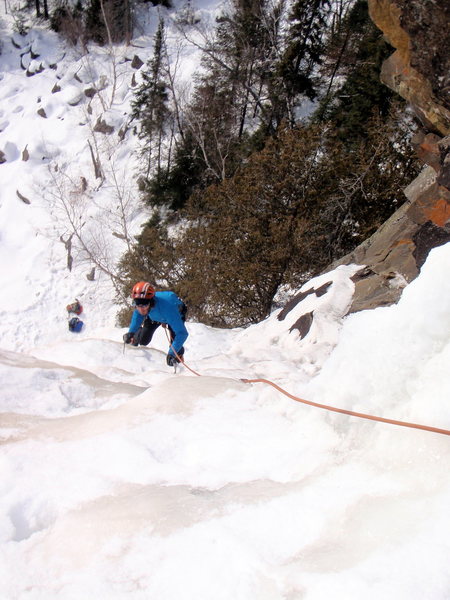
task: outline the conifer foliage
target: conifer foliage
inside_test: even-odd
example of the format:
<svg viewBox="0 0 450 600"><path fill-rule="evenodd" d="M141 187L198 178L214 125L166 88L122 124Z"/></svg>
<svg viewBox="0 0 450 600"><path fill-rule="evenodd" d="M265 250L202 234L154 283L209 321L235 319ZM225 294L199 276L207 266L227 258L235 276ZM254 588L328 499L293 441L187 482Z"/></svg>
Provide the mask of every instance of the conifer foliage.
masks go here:
<svg viewBox="0 0 450 600"><path fill-rule="evenodd" d="M152 167L156 178L160 176L162 159L161 155L163 141L170 115L168 104L168 96L167 85L164 79L163 59L164 43L164 20L160 19L157 31L155 36L153 58L147 63L147 69L142 72L142 82L135 94L132 104L131 121L136 120L138 124L136 129L138 136L143 142L141 148L141 154L146 160L146 166L145 178L147 178Z"/></svg>
<svg viewBox="0 0 450 600"><path fill-rule="evenodd" d="M90 41L103 45L130 40L132 33L132 0L78 0L69 3L65 0L55 0L50 16L50 24L52 29L66 36L69 41L74 44L81 42L85 44ZM43 8L47 7L46 1Z"/></svg>
<svg viewBox="0 0 450 600"><path fill-rule="evenodd" d="M331 12L331 4L329 0L296 0L293 5L289 17L289 28L285 48L280 59L275 65L275 76L272 81L273 87L272 92L275 109L278 114L281 110L281 117L288 117L291 124L295 123L295 109L300 99L305 97L312 100L317 97L319 83L317 67L322 63L326 38L327 25Z"/></svg>
<svg viewBox="0 0 450 600"><path fill-rule="evenodd" d="M184 278L179 284L181 292L196 305L200 315L216 325L245 324L258 321L268 314L275 294L286 279L287 271L302 273L309 268L308 243L303 237L306 224L320 200L319 192L320 168L317 157L321 141L320 128L298 129L285 128L270 140L262 151L251 156L245 168L239 170L235 177L208 188L199 198L195 195L190 199L185 212L187 225L182 238L177 244L177 254L184 257Z"/></svg>
<svg viewBox="0 0 450 600"><path fill-rule="evenodd" d="M137 243L121 261L121 276L127 289L134 280L150 279L159 287L174 289L189 304L191 317L216 326L244 326L267 317L281 289L297 287L365 240L404 200L403 189L418 171L405 127L405 107L378 81L381 63L390 50L368 17L367 1L297 0L288 12L284 1L234 0L230 10L221 15L214 34L204 41L202 70L196 78L193 93L187 105L176 105L177 117L171 124L176 148L163 167L161 155L146 174L146 199L154 210ZM141 124L137 133L153 152L157 131L163 131L168 108L163 81L159 78L158 39L156 35L154 56L135 99L135 118ZM300 121L304 100L315 101L316 110Z"/></svg>

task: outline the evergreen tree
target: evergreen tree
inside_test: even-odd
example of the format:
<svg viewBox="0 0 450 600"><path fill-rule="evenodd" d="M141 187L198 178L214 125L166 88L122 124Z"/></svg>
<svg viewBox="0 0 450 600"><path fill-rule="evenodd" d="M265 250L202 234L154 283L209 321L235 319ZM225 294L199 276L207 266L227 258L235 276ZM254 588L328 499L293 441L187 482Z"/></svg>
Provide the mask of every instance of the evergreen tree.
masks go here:
<svg viewBox="0 0 450 600"><path fill-rule="evenodd" d="M131 118L139 122L137 132L139 137L142 141L141 154L146 157L146 167L145 178L147 179L153 167L155 177L159 178L162 168L162 146L167 123L170 117L170 111L168 107L168 96L167 87L164 79L163 58L164 36L164 22L161 18L155 36L153 58L147 63L147 68L142 74L142 82L135 94L131 105L132 109Z"/></svg>
<svg viewBox="0 0 450 600"><path fill-rule="evenodd" d="M334 164L329 176L322 179L322 190L326 199L324 203L323 213L319 226L326 229L326 260L330 261L339 258L352 250L376 231L386 219L390 217L405 200L403 189L419 174L420 166L410 141L413 124L405 128L404 104L401 100L392 105L387 117L376 113L366 123L364 129L365 133L357 141L352 138L350 147L347 141L341 140L339 134L334 128L330 130L327 141L326 158Z"/></svg>
<svg viewBox="0 0 450 600"><path fill-rule="evenodd" d="M130 0L90 0L85 12L85 41L91 40L101 45L108 43L118 42L129 39L131 35L131 13Z"/></svg>
<svg viewBox="0 0 450 600"><path fill-rule="evenodd" d="M302 98L315 99L318 93L317 68L322 61L327 23L331 13L330 0L295 0L289 18L290 24L287 36L286 47L281 58L276 64L271 80L271 98L276 124L280 123L282 119L287 118L293 126L296 120L295 110Z"/></svg>
<svg viewBox="0 0 450 600"><path fill-rule="evenodd" d="M43 14L44 18L48 19L49 17L48 4L47 0L42 0L42 4L40 0L35 0L36 13L37 17L41 17L41 5L43 9Z"/></svg>
<svg viewBox="0 0 450 600"><path fill-rule="evenodd" d="M171 210L176 211L182 208L197 186L202 181L203 169L203 162L199 154L198 146L194 141L191 133L188 130L175 149L172 162L160 170L149 179L145 181L143 189L145 201L152 206L166 206Z"/></svg>
<svg viewBox="0 0 450 600"><path fill-rule="evenodd" d="M101 45L106 44L107 39L104 21L103 19L100 0L90 0L85 12L85 41L91 40Z"/></svg>
<svg viewBox="0 0 450 600"><path fill-rule="evenodd" d="M351 142L365 136L365 125L375 113L387 118L394 93L381 83L380 78L381 64L392 52L392 48L385 42L380 32L372 22L369 16L367 0L358 0L345 18L336 38L329 41L331 50L345 41L345 49L340 53L338 66L334 70L333 76L340 75L344 80L340 86L327 94L314 118L320 121L333 121L340 139Z"/></svg>
<svg viewBox="0 0 450 600"><path fill-rule="evenodd" d="M78 0L72 7L68 6L66 2L61 2L56 5L51 15L50 22L51 29L62 35L74 45L78 43L82 37L83 33L83 10L81 0Z"/></svg>
<svg viewBox="0 0 450 600"><path fill-rule="evenodd" d="M264 95L263 89L267 78L267 73L270 68L270 58L273 53L273 46L276 42L276 33L273 27L274 20L280 9L277 3L270 4L267 0L234 0L232 12L223 16L219 21L216 36L217 42L216 46L220 51L223 62L228 65L228 72L224 72L223 75L233 93L236 110L236 122L238 138L242 137L245 128L254 124L256 119L264 118L265 110L263 99Z"/></svg>
<svg viewBox="0 0 450 600"><path fill-rule="evenodd" d="M203 186L216 181L220 181L233 174L236 160L239 160L238 143L238 108L235 102L235 95L232 88L220 76L217 70L213 69L207 76L201 77L201 83L196 86L190 106L185 112L183 121L186 129L195 141L203 163Z"/></svg>

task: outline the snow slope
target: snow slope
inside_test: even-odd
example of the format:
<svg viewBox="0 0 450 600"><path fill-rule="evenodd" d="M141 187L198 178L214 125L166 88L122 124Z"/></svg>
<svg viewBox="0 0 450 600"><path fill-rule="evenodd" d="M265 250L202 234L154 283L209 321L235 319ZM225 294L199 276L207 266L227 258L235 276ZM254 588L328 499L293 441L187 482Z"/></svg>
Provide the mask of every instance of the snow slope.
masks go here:
<svg viewBox="0 0 450 600"><path fill-rule="evenodd" d="M450 243L432 251L419 278L407 286L398 305L343 317L354 289L350 278L357 266L342 267L307 284L304 289L333 280L324 297L307 296L283 322L274 314L261 323L244 330L220 330L189 322L186 361L200 376L183 367L175 374L164 364L168 341L160 330L148 349L123 348L122 329L115 327L114 292L108 278L97 272L94 282L84 277L90 268L75 257L73 271L66 270L67 251L59 236L66 236L57 208L51 203L49 165L69 169L75 183L82 173L88 180L92 203L86 206L94 232L100 231L112 189L96 189L86 140L90 139L85 100L73 107L68 102L88 85L71 77L74 70L82 75L83 59L72 56L52 34L38 28L29 35L47 61L64 54L56 71L49 68L29 78L20 66L21 49L5 42L0 59L0 148L8 158L0 167L0 598L4 600L136 599L181 600L319 600L330 599L447 600L450 596L449 437L335 414L294 402L264 384L244 384L242 378L268 378L304 399L367 413L450 429ZM118 127L129 103L130 61L120 61L124 84L105 116ZM82 301L85 326L80 334L68 332L65 306L76 297ZM118 174L132 173L133 139L128 137L113 157ZM314 326L302 341L291 327L302 314L315 312ZM144 217L137 204L131 207L131 223L137 232ZM111 63L96 56L93 63L100 79ZM119 239L108 239L112 258L122 250ZM60 93L50 92L57 81L68 84ZM25 146L31 154L27 162L21 159ZM31 202L27 205L17 196L16 189ZM46 118L35 113L43 106Z"/></svg>

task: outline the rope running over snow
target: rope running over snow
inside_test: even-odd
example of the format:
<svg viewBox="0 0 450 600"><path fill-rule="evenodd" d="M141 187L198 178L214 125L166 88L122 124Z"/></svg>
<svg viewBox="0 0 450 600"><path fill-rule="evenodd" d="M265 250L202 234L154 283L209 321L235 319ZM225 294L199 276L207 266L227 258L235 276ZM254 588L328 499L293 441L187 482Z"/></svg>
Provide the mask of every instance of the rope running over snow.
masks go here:
<svg viewBox="0 0 450 600"><path fill-rule="evenodd" d="M278 385L271 381L262 378L256 379L239 379L244 383L248 384L257 383L263 383L272 387L292 400L314 407L351 416L365 419L394 425L422 430L440 434L450 436L450 430L419 424L385 418L335 407L314 402L303 399L288 392ZM182 357L177 354L169 338L169 343L177 358L187 369L197 376L202 376L189 367L185 362Z"/></svg>
<svg viewBox="0 0 450 600"><path fill-rule="evenodd" d="M245 383L264 383L273 387L281 393L294 400L301 403L326 410L348 415L389 424L423 430L450 436L450 430L442 429L434 427L385 418L334 407L309 401L293 395L288 392L276 384L269 380L263 379L241 379Z"/></svg>

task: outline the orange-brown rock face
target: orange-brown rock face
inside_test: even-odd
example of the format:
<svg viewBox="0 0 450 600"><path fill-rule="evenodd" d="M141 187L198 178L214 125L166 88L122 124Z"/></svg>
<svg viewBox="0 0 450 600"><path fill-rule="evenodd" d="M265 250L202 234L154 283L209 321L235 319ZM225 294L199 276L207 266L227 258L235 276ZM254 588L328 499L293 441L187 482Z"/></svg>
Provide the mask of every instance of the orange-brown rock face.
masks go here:
<svg viewBox="0 0 450 600"><path fill-rule="evenodd" d="M428 2L421 0L369 0L370 17L396 50L383 65L381 76L382 81L408 101L424 128L414 137L413 142L419 157L427 167L405 190L407 201L376 233L353 252L333 265L355 262L366 265L355 277L355 296L350 312L397 302L404 286L417 276L431 249L450 241L450 2L443 0Z"/></svg>
<svg viewBox="0 0 450 600"><path fill-rule="evenodd" d="M387 40L396 50L384 64L380 79L409 103L427 130L435 132L445 136L450 134L450 3L446 0L435 0L431 3L420 0L368 0L370 15L376 26L382 30Z"/></svg>
<svg viewBox="0 0 450 600"><path fill-rule="evenodd" d="M395 50L383 65L381 80L407 101L423 125L423 129L415 135L412 141L419 157L424 164L424 170L405 190L406 202L381 226L377 232L352 252L330 266L330 270L341 264L354 263L364 265L354 277L355 291L349 313L396 303L405 286L417 276L431 249L450 241L450 0L368 0L371 18ZM306 319L296 325L303 336L302 329L309 329L313 315L305 315ZM286 311L301 298L301 293L287 306Z"/></svg>

